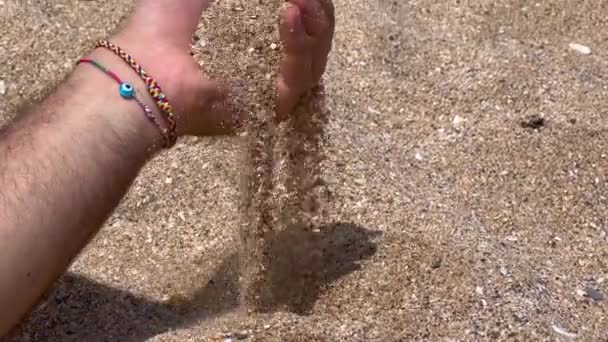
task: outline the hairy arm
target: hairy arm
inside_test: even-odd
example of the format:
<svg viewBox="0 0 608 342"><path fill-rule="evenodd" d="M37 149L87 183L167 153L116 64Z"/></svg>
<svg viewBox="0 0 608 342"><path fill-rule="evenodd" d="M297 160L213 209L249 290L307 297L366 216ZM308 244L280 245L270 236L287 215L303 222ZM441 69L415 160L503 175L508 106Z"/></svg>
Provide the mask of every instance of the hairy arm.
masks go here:
<svg viewBox="0 0 608 342"><path fill-rule="evenodd" d="M47 289L65 270L74 258L97 231L121 199L145 162L150 158L162 141L157 128L147 121L140 107L133 101L124 100L119 96L117 83L90 65L81 65L58 89L43 102L21 117L9 128L0 134L0 338L24 316ZM146 94L135 73L109 52L95 51L95 57L134 83L141 94Z"/></svg>
<svg viewBox="0 0 608 342"><path fill-rule="evenodd" d="M158 149L162 142L161 134L144 116L136 102L124 100L119 96L117 83L90 65L81 65L56 91L40 104L21 116L11 127L0 131L0 339L25 316L95 234L124 195L144 164ZM189 44L203 10L209 5L209 0L141 0L123 30L113 40L131 53L160 83L176 109L179 135L215 135L233 132L241 118L228 107L226 90L218 83L206 78L189 54ZM290 0L281 15L280 32L285 48L280 77L277 82L277 116L284 120L303 94L317 82L325 68L334 32L334 9L331 0ZM101 62L135 86L141 97L146 93L143 83L133 71L117 57L104 50L97 50L89 57ZM145 99L151 108L156 108L147 95Z"/></svg>

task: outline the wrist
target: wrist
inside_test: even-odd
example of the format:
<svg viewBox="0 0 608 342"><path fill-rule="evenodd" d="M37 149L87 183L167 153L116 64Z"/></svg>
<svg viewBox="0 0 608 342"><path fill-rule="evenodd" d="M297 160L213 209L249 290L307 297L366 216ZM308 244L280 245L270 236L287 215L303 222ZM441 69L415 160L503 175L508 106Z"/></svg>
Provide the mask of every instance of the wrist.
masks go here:
<svg viewBox="0 0 608 342"><path fill-rule="evenodd" d="M80 64L76 69L72 78L79 92L90 99L91 106L97 108L103 108L103 112L93 113L96 117L91 119L97 120L109 131L114 133L115 137L131 148L136 148L142 153L155 154L164 144L163 137L160 129L153 124L146 116L143 108L133 99L124 99L119 92L120 85L108 75L92 65L86 64ZM164 123L160 113L148 92L144 83L132 69L117 56L111 52L97 49L87 56L87 58L99 62L116 74L125 82L131 84L142 101L151 109L154 116Z"/></svg>

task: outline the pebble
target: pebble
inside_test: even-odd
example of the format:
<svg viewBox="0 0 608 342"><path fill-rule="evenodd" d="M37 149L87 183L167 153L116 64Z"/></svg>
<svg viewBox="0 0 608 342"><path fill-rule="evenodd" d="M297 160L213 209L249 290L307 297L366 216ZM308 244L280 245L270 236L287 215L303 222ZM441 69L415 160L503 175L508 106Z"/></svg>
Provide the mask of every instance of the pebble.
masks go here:
<svg viewBox="0 0 608 342"><path fill-rule="evenodd" d="M569 45L570 49L571 49L579 53L584 55L588 55L592 52L590 47L576 43L570 43Z"/></svg>
<svg viewBox="0 0 608 342"><path fill-rule="evenodd" d="M234 333L233 336L239 340L241 340L245 339L249 336L250 332L247 330L242 330L244 331Z"/></svg>
<svg viewBox="0 0 608 342"><path fill-rule="evenodd" d="M599 291L592 287L588 286L585 289L585 293L587 297L591 298L593 301L598 302L602 301L604 298L604 297Z"/></svg>
<svg viewBox="0 0 608 342"><path fill-rule="evenodd" d="M453 125L454 127L458 127L462 125L462 124L467 120L462 117L458 115L456 115L453 120Z"/></svg>
<svg viewBox="0 0 608 342"><path fill-rule="evenodd" d="M423 161L424 159L424 158L421 153L416 153L415 155L415 159L418 161Z"/></svg>
<svg viewBox="0 0 608 342"><path fill-rule="evenodd" d="M270 46L270 47L272 50L276 50L278 47L279 46L275 43L272 43Z"/></svg>
<svg viewBox="0 0 608 342"><path fill-rule="evenodd" d="M478 295L482 296L484 295L484 291L483 287L479 286L477 286L475 290L475 291Z"/></svg>
<svg viewBox="0 0 608 342"><path fill-rule="evenodd" d="M506 276L508 275L508 269L507 271L506 267L502 266L501 265L500 270L501 275Z"/></svg>
<svg viewBox="0 0 608 342"><path fill-rule="evenodd" d="M4 80L0 80L0 95L2 95L6 94L7 87L5 82Z"/></svg>
<svg viewBox="0 0 608 342"><path fill-rule="evenodd" d="M173 183L173 179L169 177L165 179L165 184L171 184Z"/></svg>
<svg viewBox="0 0 608 342"><path fill-rule="evenodd" d="M366 180L362 178L359 178L354 180L355 184L359 185L360 186L364 185L366 184Z"/></svg>
<svg viewBox="0 0 608 342"><path fill-rule="evenodd" d="M441 267L442 263L442 258L437 256L435 257L434 257L431 263L431 268L433 269L437 269Z"/></svg>
<svg viewBox="0 0 608 342"><path fill-rule="evenodd" d="M531 115L524 118L520 121L520 126L523 128L538 130L546 126L546 121L544 117L540 115Z"/></svg>

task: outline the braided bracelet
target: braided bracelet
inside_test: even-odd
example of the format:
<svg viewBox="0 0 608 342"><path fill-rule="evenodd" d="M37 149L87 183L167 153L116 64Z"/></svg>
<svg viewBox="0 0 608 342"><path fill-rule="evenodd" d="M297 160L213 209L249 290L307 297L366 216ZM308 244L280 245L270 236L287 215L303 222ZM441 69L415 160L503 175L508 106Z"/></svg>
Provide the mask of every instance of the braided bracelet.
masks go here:
<svg viewBox="0 0 608 342"><path fill-rule="evenodd" d="M169 148L174 145L175 141L172 137L171 132L166 128L164 128L162 124L150 108L137 94L134 87L129 83L123 82L119 76L97 61L89 59L80 59L77 64L87 63L102 71L113 79L119 84L119 93L122 98L129 100L134 99L143 110L147 119L159 128L165 140L165 147Z"/></svg>
<svg viewBox="0 0 608 342"><path fill-rule="evenodd" d="M106 40L101 40L96 43L96 47L106 48L114 53L122 59L132 68L136 71L136 72L144 81L150 94L156 103L158 108L166 115L166 118L169 123L169 127L170 131L175 132L176 128L176 121L172 106L169 103L159 84L135 61L135 59L119 47Z"/></svg>

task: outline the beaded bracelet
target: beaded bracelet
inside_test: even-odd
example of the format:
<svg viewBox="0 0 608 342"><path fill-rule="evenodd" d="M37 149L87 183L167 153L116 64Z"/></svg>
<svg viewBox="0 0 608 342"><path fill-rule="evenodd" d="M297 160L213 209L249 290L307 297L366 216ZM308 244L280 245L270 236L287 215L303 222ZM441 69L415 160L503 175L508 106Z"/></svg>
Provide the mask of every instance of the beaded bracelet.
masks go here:
<svg viewBox="0 0 608 342"><path fill-rule="evenodd" d="M169 127L170 131L175 132L176 128L176 121L172 106L169 103L159 84L135 61L135 59L119 47L106 40L101 40L96 43L96 47L106 48L114 53L122 59L132 68L136 71L136 72L144 81L150 94L156 103L158 108L166 115L166 118L169 123Z"/></svg>
<svg viewBox="0 0 608 342"><path fill-rule="evenodd" d="M175 140L168 129L163 127L163 125L150 108L137 94L134 87L130 83L124 82L122 80L119 76L97 61L89 59L80 59L77 64L87 63L102 71L113 79L119 84L119 93L122 98L129 100L134 99L143 110L147 119L159 128L165 140L165 147L169 148L175 144Z"/></svg>

